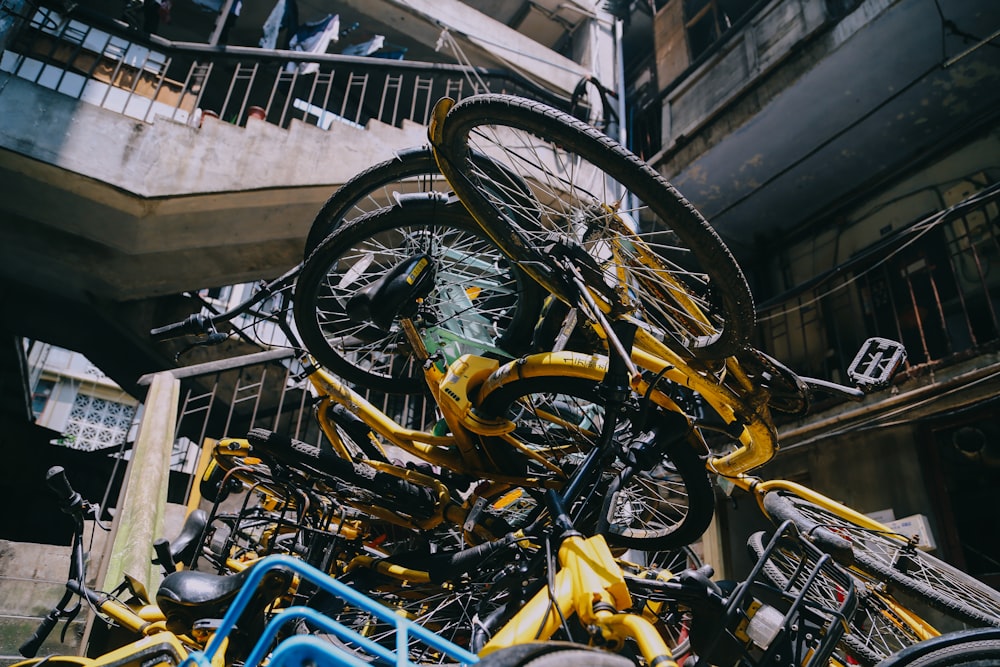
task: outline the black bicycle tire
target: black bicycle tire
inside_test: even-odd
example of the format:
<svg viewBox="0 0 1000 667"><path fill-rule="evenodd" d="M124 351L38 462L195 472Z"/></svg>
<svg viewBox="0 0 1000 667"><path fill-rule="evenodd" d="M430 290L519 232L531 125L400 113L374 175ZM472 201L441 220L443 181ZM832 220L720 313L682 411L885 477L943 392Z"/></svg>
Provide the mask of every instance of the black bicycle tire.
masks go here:
<svg viewBox="0 0 1000 667"><path fill-rule="evenodd" d="M312 222L305 243L303 260L307 259L325 238L345 224L363 215L396 202L398 197L418 193L436 192L443 194L450 192L452 188L440 170L433 152L429 145L400 150L391 158L361 171L339 187L326 201ZM477 156L478 162L487 163L487 158ZM503 174L507 179L513 178L513 174ZM526 190L528 186L521 184L521 189Z"/></svg>
<svg viewBox="0 0 1000 667"><path fill-rule="evenodd" d="M612 652L581 649L572 649L544 654L525 663L522 667L563 667L569 660L571 664L577 664L583 667L627 667L634 664L631 660L624 656Z"/></svg>
<svg viewBox="0 0 1000 667"><path fill-rule="evenodd" d="M628 667L636 663L622 655L565 641L537 641L508 646L489 653L482 657L481 663L483 667L558 667L565 664L576 664L582 667Z"/></svg>
<svg viewBox="0 0 1000 667"><path fill-rule="evenodd" d="M741 269L717 233L693 206L671 185L647 164L606 135L570 115L538 102L508 95L489 94L469 97L452 107L432 139L442 172L447 176L455 192L487 232L512 259L530 267L547 266L550 278L529 270L550 292L566 294L559 268L549 265L545 253L524 243L512 229L512 222L486 198L480 187L470 179L466 161L470 154L468 136L478 125L493 124L516 128L562 146L566 146L621 182L662 219L670 221L670 228L698 261L698 270L708 274L716 289L714 306L724 314L724 327L714 339L678 350L704 358L724 358L746 347L755 321L753 299Z"/></svg>
<svg viewBox="0 0 1000 667"><path fill-rule="evenodd" d="M675 459L671 459L689 499L688 511L681 521L674 526L655 535L642 538L637 537L625 538L613 532L606 532L605 536L609 543L615 546L626 546L648 550L665 550L683 547L697 540L706 530L714 515L714 492L705 465L693 450L688 450L686 442L682 441L670 448L682 453ZM589 379L560 376L544 376L513 379L481 397L478 411L489 419L507 416L522 397L538 393L554 393L577 396L596 403L600 398L596 390L597 382Z"/></svg>
<svg viewBox="0 0 1000 667"><path fill-rule="evenodd" d="M873 666L893 654L892 652L882 652L861 637L865 633L846 632L841 638L840 642L852 658L869 667ZM855 588L855 593L859 598L854 618L848 620L852 630L856 628L854 620L861 611L869 607L877 609L877 613L870 616L876 620L889 619L878 614L889 613L883 608L878 599L860 583ZM764 564L763 571L765 575L773 583L785 590L789 584L789 579L781 569L769 560ZM749 537L747 545L756 558L760 558L765 550L763 532L756 532ZM906 647L920 640L915 636L906 638L909 642ZM886 627L892 627L892 623L887 623ZM899 638L903 638L898 634L894 634Z"/></svg>
<svg viewBox="0 0 1000 667"><path fill-rule="evenodd" d="M460 205L443 202L437 197L429 196L425 198L410 198L401 203L366 214L340 228L321 243L305 263L297 280L293 309L297 329L306 349L323 365L349 381L373 390L398 394L424 393L427 389L422 367L416 363L409 363L404 376L361 368L332 345L324 333L319 318L324 286L329 267L355 244L373 239L376 234L406 227L460 231L467 239L475 239L483 247L493 244ZM499 346L511 345L511 356L519 352L517 345L528 343L538 312L540 300L537 285L515 267L510 265L509 270L518 295L507 326L497 340ZM393 341L398 341L400 350L407 350L401 333L397 332Z"/></svg>
<svg viewBox="0 0 1000 667"><path fill-rule="evenodd" d="M666 531L655 531L648 528L632 527L617 523L609 519L612 509L610 504L623 494L635 493L636 489L656 482L647 481L646 473L630 476L625 485L614 494L605 495L598 523L598 529L612 545L645 550L666 550L680 547L696 541L707 529L713 515L715 498L710 478L706 475L702 478L698 471L705 470L704 462L695 450L692 443L682 440L671 445L666 449L668 457L676 472L683 480L688 496L688 507L695 506L700 510L695 517L701 517L701 521L693 521L690 509L686 520L673 529ZM711 507L712 511L706 516L699 508Z"/></svg>
<svg viewBox="0 0 1000 667"><path fill-rule="evenodd" d="M986 630L981 629L952 632L926 641L902 651L880 663L877 667L997 667L1000 663L1000 635L994 627Z"/></svg>
<svg viewBox="0 0 1000 667"><path fill-rule="evenodd" d="M425 519L434 513L438 498L431 489L387 472L380 471L365 461L349 461L341 457L327 444L313 445L267 429L251 428L247 437L254 447L254 453L266 461L273 461L297 471L314 480L324 480L332 493L339 496L343 502L365 511L366 505L382 508L406 516Z"/></svg>
<svg viewBox="0 0 1000 667"><path fill-rule="evenodd" d="M306 238L303 259L306 260L325 238L346 223L362 215L392 203L392 193L384 191L387 187L418 176L439 177L429 183L433 186L440 185L443 193L451 189L447 181L440 172L431 149L427 146L408 148L398 152L392 158L376 164L360 172L339 187L326 201L314 219ZM359 204L366 199L372 204L364 210ZM421 191L437 191L436 187L425 188L421 185ZM374 194L381 190L382 197L375 199Z"/></svg>
<svg viewBox="0 0 1000 667"><path fill-rule="evenodd" d="M911 552L926 568L944 576L940 584L928 579L918 579L894 568L877 554L869 545L878 542L886 545L901 544L900 540L865 531L830 512L801 498L790 494L785 497L793 503L797 511L807 516L811 513L821 517L815 521L850 540L844 531L853 529L855 539L851 539L854 563L853 567L870 577L884 582L920 599L940 611L968 623L980 626L1000 627L1000 593L974 578L919 549ZM998 610L991 614L990 609Z"/></svg>

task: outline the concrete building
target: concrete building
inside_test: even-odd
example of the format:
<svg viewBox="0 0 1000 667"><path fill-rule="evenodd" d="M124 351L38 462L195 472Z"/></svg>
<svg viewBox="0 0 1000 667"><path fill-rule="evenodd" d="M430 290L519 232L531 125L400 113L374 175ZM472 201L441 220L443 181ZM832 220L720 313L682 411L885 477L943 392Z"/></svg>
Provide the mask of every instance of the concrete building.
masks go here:
<svg viewBox="0 0 1000 667"><path fill-rule="evenodd" d="M357 24L407 52L403 64L339 55L321 56L323 77L308 91L278 74L288 59L251 48L271 7L247 4L227 47L205 47L217 26L213 14L168 26L149 39L99 20L101 5L81 3L79 24L57 11L9 43L0 78L0 260L10 335L29 336L82 351L130 393L141 397L140 376L172 365L144 336L152 325L182 318L190 306L178 293L274 276L297 261L311 219L333 187L394 150L423 143L427 110L438 95L466 95L473 80L454 61L481 66L483 82L564 104L585 75L617 90L616 69L624 73L625 140L711 219L744 267L758 303L758 345L799 372L838 381L860 343L870 335L898 338L908 345L909 361L897 383L857 405L818 401L818 412L806 418L785 417L781 429L784 452L763 472L804 482L864 512L925 519L938 555L998 586L1000 547L992 492L1000 475L996 413L1000 297L996 283L1000 116L1000 6L987 0L666 0L607 3L623 20L621 36L601 2L350 1L307 6L317 15L337 10L343 26ZM743 567L745 534L761 522L749 498L720 502L718 524L727 537L720 569ZM59 68L83 51L90 60ZM267 123L250 116L253 106L262 107Z"/></svg>
<svg viewBox="0 0 1000 667"><path fill-rule="evenodd" d="M658 2L653 24L655 53L631 63L632 145L708 217L740 260L758 303L758 345L803 374L840 381L858 346L870 335L902 340L910 357L899 384L859 405L834 404L803 420L787 419L780 430L783 452L763 473L801 481L859 510L897 518L924 515L940 556L998 585L1000 558L991 491L998 480L996 401L1000 295L992 267L998 252L997 163L1000 135L997 112L1000 8L988 2L878 1ZM731 528L733 561L743 554L741 536L754 522L755 509L747 502L723 505L719 520Z"/></svg>

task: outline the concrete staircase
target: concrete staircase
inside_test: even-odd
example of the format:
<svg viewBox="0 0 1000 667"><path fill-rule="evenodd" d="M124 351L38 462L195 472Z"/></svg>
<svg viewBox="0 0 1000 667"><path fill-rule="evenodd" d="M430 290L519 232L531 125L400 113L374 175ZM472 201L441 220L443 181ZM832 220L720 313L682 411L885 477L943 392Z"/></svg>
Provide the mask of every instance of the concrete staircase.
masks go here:
<svg viewBox="0 0 1000 667"><path fill-rule="evenodd" d="M331 192L354 174L402 149L425 143L425 128L410 122L401 129L375 122L363 129L336 122L327 130L295 120L288 130L253 118L243 127L208 118L197 128L159 117L149 124L68 97L0 72L0 202L0 274L63 294L119 302L275 276L300 260L304 238L315 214Z"/></svg>

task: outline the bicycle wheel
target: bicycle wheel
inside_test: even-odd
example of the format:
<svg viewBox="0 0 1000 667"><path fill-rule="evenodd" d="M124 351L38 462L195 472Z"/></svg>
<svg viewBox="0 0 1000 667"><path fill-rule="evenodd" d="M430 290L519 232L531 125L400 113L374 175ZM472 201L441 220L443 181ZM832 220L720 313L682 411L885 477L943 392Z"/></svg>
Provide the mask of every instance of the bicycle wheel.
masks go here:
<svg viewBox="0 0 1000 667"><path fill-rule="evenodd" d="M858 526L814 504L792 495L786 495L797 511L813 521L832 530L851 542L855 562L854 567L869 576L916 597L940 611L975 625L1000 627L1000 593L967 574L919 549L893 534L878 533Z"/></svg>
<svg viewBox="0 0 1000 667"><path fill-rule="evenodd" d="M663 455L652 469L638 472L628 479L601 519L598 513L606 483L617 471L614 466L603 474L605 478L588 489L591 510L582 514L582 524L576 527L585 532L601 528L610 544L651 550L678 548L690 544L706 530L714 512L714 494L705 466L685 440L681 439L662 448ZM569 473L580 463L584 455L595 447L605 421L604 399L598 390L598 382L581 378L549 376L514 379L482 397L479 410L486 417L507 419L516 424L513 435L522 445ZM629 421L622 421L615 434L618 446L627 448L649 433L633 433ZM486 444L489 451L498 453L503 444Z"/></svg>
<svg viewBox="0 0 1000 667"><path fill-rule="evenodd" d="M544 642L521 644L501 649L488 654L478 663L485 667L563 667L571 662L585 667L634 667L635 663L630 659L622 655L574 643L549 641Z"/></svg>
<svg viewBox="0 0 1000 667"><path fill-rule="evenodd" d="M1000 664L1000 632L993 628L961 631L946 634L911 647L880 663L878 667L995 667Z"/></svg>
<svg viewBox="0 0 1000 667"><path fill-rule="evenodd" d="M691 620L690 611L682 606L673 604L667 604L657 596L655 588L651 591L642 585L648 581L657 581L664 578L673 578L678 573L689 569L694 570L702 566L703 562L689 546L678 549L642 553L644 565L634 568L627 563L621 564L627 575L626 579L633 602L631 612L649 617L654 616L658 618L658 628L670 647L678 664L684 664L683 658L690 652L690 640L689 635Z"/></svg>
<svg viewBox="0 0 1000 667"><path fill-rule="evenodd" d="M597 524L598 531L605 535L611 544L639 549L669 549L688 544L701 536L709 524L694 523L690 528L682 526L690 513L692 505L699 508L714 505L714 496L710 486L701 485L701 476L693 472L705 466L695 451L685 440L667 451L667 455L652 468L631 474L620 488L605 496ZM624 466L617 462L609 472L617 475Z"/></svg>
<svg viewBox="0 0 1000 667"><path fill-rule="evenodd" d="M451 188L437 166L431 149L425 146L407 149L395 154L393 158L377 164L359 173L341 186L325 203L315 218L307 236L303 259L307 259L327 236L343 225L363 215L396 203L397 197L404 194L434 192L449 192Z"/></svg>
<svg viewBox="0 0 1000 667"><path fill-rule="evenodd" d="M849 619L850 629L841 639L837 652L839 661L844 664L873 665L907 647L920 642L921 638L894 609L894 602L874 591L861 580L855 579L855 592L858 598L858 604L853 616ZM777 586L785 590L802 590L791 582L796 579L800 584L800 559L796 554L779 548L771 554L764 566L764 574ZM840 583L824 578L809 588L808 594L813 601L824 607L833 606L843 598L844 590ZM766 545L763 532L752 534L748 541L748 547L758 560L764 553ZM850 656L851 660L846 660L845 655Z"/></svg>
<svg viewBox="0 0 1000 667"><path fill-rule="evenodd" d="M315 250L299 274L294 302L295 323L306 348L321 363L349 381L386 393L416 393L426 390L422 365L413 355L402 329L395 323L386 331L367 321L355 321L348 315L347 299L375 282L401 261L426 252L436 265L434 290L422 301L420 312L428 348L439 349L451 360L466 352L504 357L515 357L527 343L539 306L538 287L517 268L512 267L457 203L446 204L437 196L416 197L366 215L338 229Z"/></svg>
<svg viewBox="0 0 1000 667"><path fill-rule="evenodd" d="M605 309L616 315L632 314L675 351L710 358L727 357L746 345L754 323L753 301L743 273L726 246L703 217L656 171L610 138L569 115L537 102L505 95L479 95L462 100L430 132L440 168L464 204L504 252L553 293L569 303L576 301L565 279L566 269L556 260L565 255L572 256ZM486 170L474 155L488 155L498 166ZM530 185L530 197L520 186ZM515 173L516 181L503 176Z"/></svg>

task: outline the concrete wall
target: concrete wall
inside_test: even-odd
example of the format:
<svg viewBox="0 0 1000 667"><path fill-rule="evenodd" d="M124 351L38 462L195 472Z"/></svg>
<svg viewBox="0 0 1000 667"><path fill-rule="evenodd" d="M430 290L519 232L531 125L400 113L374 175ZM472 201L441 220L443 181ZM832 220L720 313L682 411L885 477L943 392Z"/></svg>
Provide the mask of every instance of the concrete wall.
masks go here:
<svg viewBox="0 0 1000 667"><path fill-rule="evenodd" d="M149 124L60 94L4 73L0 77L4 89L0 97L0 112L5 120L0 130L0 147L117 187L146 198L265 188L339 184L365 167L390 157L394 150L426 143L424 127L409 122L401 129L375 122L364 130L334 122L327 131L294 119L288 130L252 118L246 128L209 118L198 128L159 117Z"/></svg>
<svg viewBox="0 0 1000 667"><path fill-rule="evenodd" d="M61 598L70 563L70 547L0 540L0 665L7 665L22 659L17 652L18 647L32 635L41 620ZM89 612L85 608L71 624L64 641L59 640L65 624L60 622L40 649L38 655L65 654L75 655L79 650ZM93 586L104 547L106 534L98 529L94 534L94 542L85 544L88 549L88 583ZM91 534L88 525L87 538Z"/></svg>
<svg viewBox="0 0 1000 667"><path fill-rule="evenodd" d="M152 124L135 120L0 73L0 238L2 271L46 285L63 293L89 293L117 301L248 281L280 274L300 260L305 236L319 207L342 182L371 165L391 158L396 151L425 143L425 128L411 123L402 129L375 123L364 130L334 123L328 132L295 120L288 130L254 119L245 128L209 119L200 129L158 117Z"/></svg>

